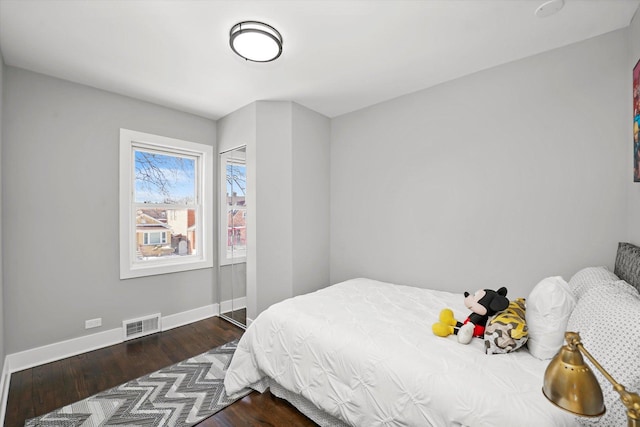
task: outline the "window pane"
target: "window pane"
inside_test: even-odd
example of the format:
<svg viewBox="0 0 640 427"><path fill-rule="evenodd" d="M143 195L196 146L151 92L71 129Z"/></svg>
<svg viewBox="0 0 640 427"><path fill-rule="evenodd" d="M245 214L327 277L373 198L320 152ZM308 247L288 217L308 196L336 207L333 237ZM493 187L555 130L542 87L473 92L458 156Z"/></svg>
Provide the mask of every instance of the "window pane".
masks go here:
<svg viewBox="0 0 640 427"><path fill-rule="evenodd" d="M161 257L180 257L198 254L196 238L197 225L195 209L150 209L140 209L136 211L136 224L137 260L141 261L157 259Z"/></svg>
<svg viewBox="0 0 640 427"><path fill-rule="evenodd" d="M191 204L195 202L196 187L195 168L195 159L186 157L166 155L148 151L134 150L135 156L135 203L144 203Z"/></svg>

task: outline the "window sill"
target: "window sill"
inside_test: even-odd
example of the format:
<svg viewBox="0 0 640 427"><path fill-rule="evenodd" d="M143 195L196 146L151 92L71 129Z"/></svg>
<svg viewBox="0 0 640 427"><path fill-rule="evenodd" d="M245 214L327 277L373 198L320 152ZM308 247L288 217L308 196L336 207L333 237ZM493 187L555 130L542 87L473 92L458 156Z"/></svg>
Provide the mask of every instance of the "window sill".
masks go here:
<svg viewBox="0 0 640 427"><path fill-rule="evenodd" d="M185 261L183 260L179 263L167 263L163 262L160 265L156 262L152 262L148 265L142 264L136 264L132 266L127 266L127 268L121 268L120 279L126 279L165 274L208 268L213 268L213 262L199 259L191 261Z"/></svg>

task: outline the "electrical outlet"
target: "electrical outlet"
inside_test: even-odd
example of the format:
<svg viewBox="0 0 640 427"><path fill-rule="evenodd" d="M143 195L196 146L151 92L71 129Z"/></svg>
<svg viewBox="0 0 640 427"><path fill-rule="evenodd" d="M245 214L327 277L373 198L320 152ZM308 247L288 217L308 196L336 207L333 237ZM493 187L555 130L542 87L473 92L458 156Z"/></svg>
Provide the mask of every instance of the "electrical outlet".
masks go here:
<svg viewBox="0 0 640 427"><path fill-rule="evenodd" d="M85 323L85 329L87 329L99 327L102 325L102 319L100 318L96 318L94 319L86 320Z"/></svg>

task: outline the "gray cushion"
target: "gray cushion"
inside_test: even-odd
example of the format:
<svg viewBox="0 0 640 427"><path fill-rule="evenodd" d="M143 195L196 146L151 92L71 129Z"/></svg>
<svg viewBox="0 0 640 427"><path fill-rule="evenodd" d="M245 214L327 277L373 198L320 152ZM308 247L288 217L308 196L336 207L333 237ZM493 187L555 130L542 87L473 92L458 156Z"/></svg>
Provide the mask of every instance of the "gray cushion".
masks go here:
<svg viewBox="0 0 640 427"><path fill-rule="evenodd" d="M619 243L615 264L614 272L616 276L630 284L640 291L640 247L634 245L630 243L624 243Z"/></svg>

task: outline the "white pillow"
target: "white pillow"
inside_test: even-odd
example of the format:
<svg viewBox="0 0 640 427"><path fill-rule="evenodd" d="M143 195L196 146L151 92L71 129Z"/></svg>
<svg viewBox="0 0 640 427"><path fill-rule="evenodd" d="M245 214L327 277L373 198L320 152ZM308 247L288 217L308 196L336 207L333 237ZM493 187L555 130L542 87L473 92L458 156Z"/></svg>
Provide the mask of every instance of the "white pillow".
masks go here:
<svg viewBox="0 0 640 427"><path fill-rule="evenodd" d="M529 333L529 338L527 344L530 353L535 357L542 360L551 359L563 345L567 322L576 304L576 300L567 283L561 276L544 278L534 287L526 301L526 321Z"/></svg>
<svg viewBox="0 0 640 427"><path fill-rule="evenodd" d="M621 280L616 282L606 282L590 289L579 299L568 321L567 330L578 332L585 347L613 378L628 390L636 392L640 389L640 348L637 344L637 339L640 335L640 296L637 290L629 284ZM626 426L626 408L620 401L620 396L597 369L592 369L602 389L606 411L603 416L596 418L578 418L579 424L583 426L613 427Z"/></svg>
<svg viewBox="0 0 640 427"><path fill-rule="evenodd" d="M611 272L605 267L588 267L580 270L570 279L568 283L571 290L576 298L580 299L584 293L595 287L598 288L603 283L619 281L619 279L615 274Z"/></svg>

